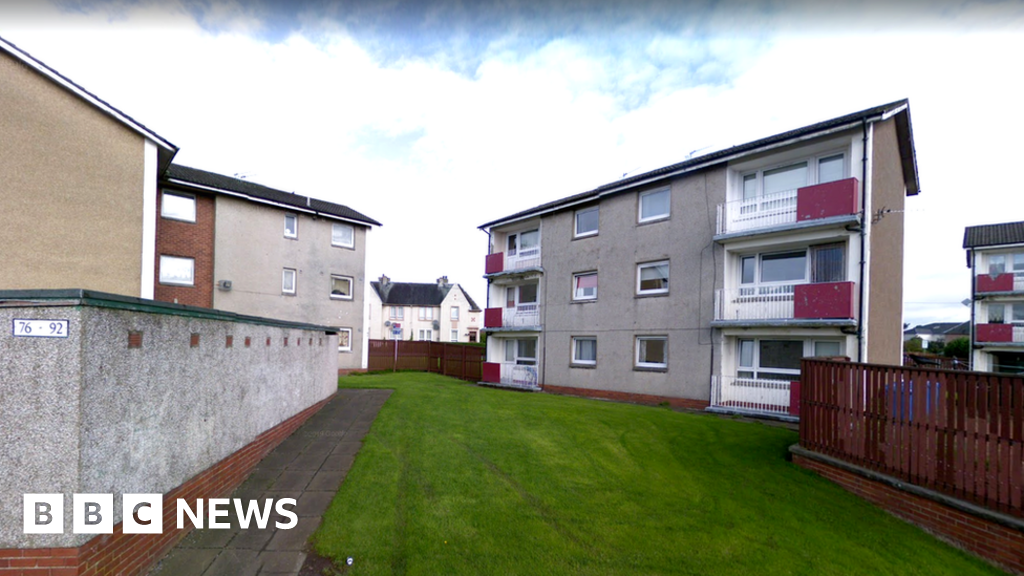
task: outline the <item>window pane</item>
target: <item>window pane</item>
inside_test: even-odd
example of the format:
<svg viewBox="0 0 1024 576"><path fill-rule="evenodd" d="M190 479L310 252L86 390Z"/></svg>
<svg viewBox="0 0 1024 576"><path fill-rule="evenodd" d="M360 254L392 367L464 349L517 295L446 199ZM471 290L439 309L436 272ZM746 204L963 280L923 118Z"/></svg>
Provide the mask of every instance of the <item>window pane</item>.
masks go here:
<svg viewBox="0 0 1024 576"><path fill-rule="evenodd" d="M521 250L525 250L539 246L539 230L534 230L532 231L524 232L520 234L520 246Z"/></svg>
<svg viewBox="0 0 1024 576"><path fill-rule="evenodd" d="M160 267L159 278L161 283L188 285L190 286L194 284L194 259L190 258L183 258L167 256L160 256Z"/></svg>
<svg viewBox="0 0 1024 576"><path fill-rule="evenodd" d="M814 356L819 357L833 357L841 355L841 344L838 342L814 342Z"/></svg>
<svg viewBox="0 0 1024 576"><path fill-rule="evenodd" d="M537 284L526 284L519 287L519 304L528 303L537 303Z"/></svg>
<svg viewBox="0 0 1024 576"><path fill-rule="evenodd" d="M453 342L458 342L458 331L457 329L453 329L450 333L450 341Z"/></svg>
<svg viewBox="0 0 1024 576"><path fill-rule="evenodd" d="M517 235L512 234L508 236L507 243L507 251L508 255L516 255L517 251Z"/></svg>
<svg viewBox="0 0 1024 576"><path fill-rule="evenodd" d="M996 323L1000 324L1004 323L1004 304L988 304L988 319L989 323Z"/></svg>
<svg viewBox="0 0 1024 576"><path fill-rule="evenodd" d="M750 284L755 282L756 257L744 257L741 261L741 284Z"/></svg>
<svg viewBox="0 0 1024 576"><path fill-rule="evenodd" d="M162 216L191 222L195 222L195 198L188 196L184 196L165 192L162 196L161 211Z"/></svg>
<svg viewBox="0 0 1024 576"><path fill-rule="evenodd" d="M284 232L285 236L293 237L297 236L297 220L296 216L292 215L285 215L285 230Z"/></svg>
<svg viewBox="0 0 1024 576"><path fill-rule="evenodd" d="M514 362L516 358L516 340L505 340L505 362Z"/></svg>
<svg viewBox="0 0 1024 576"><path fill-rule="evenodd" d="M668 263L660 263L662 264L644 265L640 268L640 291L646 291L668 290L669 278L669 267Z"/></svg>
<svg viewBox="0 0 1024 576"><path fill-rule="evenodd" d="M751 174L743 177L743 199L748 200L756 197L757 193L757 187L756 174Z"/></svg>
<svg viewBox="0 0 1024 576"><path fill-rule="evenodd" d="M1019 277L1024 271L1024 253L1017 253L1012 256L1013 261L1012 267Z"/></svg>
<svg viewBox="0 0 1024 576"><path fill-rule="evenodd" d="M665 364L665 354L666 340L659 338L647 338L639 340L639 355L638 362L645 364Z"/></svg>
<svg viewBox="0 0 1024 576"><path fill-rule="evenodd" d="M753 367L754 363L754 340L740 340L740 358L739 365L745 367Z"/></svg>
<svg viewBox="0 0 1024 576"><path fill-rule="evenodd" d="M812 267L812 282L840 282L845 280L845 266L844 245L840 243L829 244L811 247Z"/></svg>
<svg viewBox="0 0 1024 576"><path fill-rule="evenodd" d="M583 210L576 213L576 235L581 235L598 231L599 217L599 209L596 207Z"/></svg>
<svg viewBox="0 0 1024 576"><path fill-rule="evenodd" d="M1013 303L1012 306L1012 310L1013 322L1024 322L1024 303Z"/></svg>
<svg viewBox="0 0 1024 576"><path fill-rule="evenodd" d="M1002 274L1005 270L1005 255L993 255L989 257L989 274Z"/></svg>
<svg viewBox="0 0 1024 576"><path fill-rule="evenodd" d="M339 344L339 350L351 350L351 329L343 329L338 332Z"/></svg>
<svg viewBox="0 0 1024 576"><path fill-rule="evenodd" d="M285 292L295 292L295 271L293 270L286 269L283 271L282 282L282 290Z"/></svg>
<svg viewBox="0 0 1024 576"><path fill-rule="evenodd" d="M670 190L666 189L661 191L644 194L640 196L640 219L645 220L669 215L670 205Z"/></svg>
<svg viewBox="0 0 1024 576"><path fill-rule="evenodd" d="M333 224L332 231L332 245L350 247L354 245L354 227L344 224Z"/></svg>
<svg viewBox="0 0 1024 576"><path fill-rule="evenodd" d="M459 318L459 309L456 305L451 308L450 316L451 320L458 320Z"/></svg>
<svg viewBox="0 0 1024 576"><path fill-rule="evenodd" d="M767 171L764 172L763 180L764 182L764 195L768 195L796 189L807 185L807 164L805 162L799 164Z"/></svg>
<svg viewBox="0 0 1024 576"><path fill-rule="evenodd" d="M760 340L760 353L759 366L762 368L770 368L789 369L800 370L800 360L803 355L803 341L782 341Z"/></svg>
<svg viewBox="0 0 1024 576"><path fill-rule="evenodd" d="M577 275L575 278L575 290L574 294L576 299L589 299L596 298L597 294L597 273Z"/></svg>
<svg viewBox="0 0 1024 576"><path fill-rule="evenodd" d="M506 290L506 308L514 308L516 299L515 298L516 291L516 287L508 287Z"/></svg>
<svg viewBox="0 0 1024 576"><path fill-rule="evenodd" d="M351 288L351 279L346 278L332 277L332 283L331 296L352 297Z"/></svg>
<svg viewBox="0 0 1024 576"><path fill-rule="evenodd" d="M819 160L818 171L818 183L825 183L843 179L844 175L844 160L842 155L838 155L825 158Z"/></svg>
<svg viewBox="0 0 1024 576"><path fill-rule="evenodd" d="M805 279L806 271L806 252L795 252L793 253L778 254L762 256L761 277L761 282L779 282L801 280Z"/></svg>
<svg viewBox="0 0 1024 576"><path fill-rule="evenodd" d="M575 341L575 360L579 362L596 362L596 339L578 338Z"/></svg>
<svg viewBox="0 0 1024 576"><path fill-rule="evenodd" d="M518 339L518 352L517 359L536 359L536 349L537 339Z"/></svg>

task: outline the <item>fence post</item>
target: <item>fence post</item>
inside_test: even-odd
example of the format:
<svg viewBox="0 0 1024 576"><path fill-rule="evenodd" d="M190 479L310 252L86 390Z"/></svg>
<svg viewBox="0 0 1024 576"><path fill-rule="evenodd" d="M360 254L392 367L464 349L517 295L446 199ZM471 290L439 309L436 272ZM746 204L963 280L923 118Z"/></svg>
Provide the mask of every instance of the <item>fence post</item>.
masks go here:
<svg viewBox="0 0 1024 576"><path fill-rule="evenodd" d="M393 372L397 372L398 356L398 348L400 340L397 339L393 340L394 344L394 353Z"/></svg>
<svg viewBox="0 0 1024 576"><path fill-rule="evenodd" d="M788 412L790 416L800 417L800 403L801 381L790 381L790 389L789 408Z"/></svg>

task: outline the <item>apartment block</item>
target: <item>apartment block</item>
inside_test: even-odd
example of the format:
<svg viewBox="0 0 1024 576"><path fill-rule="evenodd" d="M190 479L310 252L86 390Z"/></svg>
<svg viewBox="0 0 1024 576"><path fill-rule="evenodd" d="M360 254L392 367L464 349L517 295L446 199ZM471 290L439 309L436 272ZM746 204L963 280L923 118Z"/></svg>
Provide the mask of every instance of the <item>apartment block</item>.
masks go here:
<svg viewBox="0 0 1024 576"><path fill-rule="evenodd" d="M491 241L484 270L489 286L484 330L488 333L488 355L484 381L498 385L647 401L660 400L683 406L778 412L788 408L790 382L798 380L800 359L806 356L844 356L864 362L900 363L902 334L903 211L905 198L919 192L908 101L903 100L700 156L482 224Z"/></svg>
<svg viewBox="0 0 1024 576"><path fill-rule="evenodd" d="M971 291L972 299L971 320L972 370L1024 374L1024 221L997 224L966 227L963 245L967 252L967 264L971 271Z"/></svg>

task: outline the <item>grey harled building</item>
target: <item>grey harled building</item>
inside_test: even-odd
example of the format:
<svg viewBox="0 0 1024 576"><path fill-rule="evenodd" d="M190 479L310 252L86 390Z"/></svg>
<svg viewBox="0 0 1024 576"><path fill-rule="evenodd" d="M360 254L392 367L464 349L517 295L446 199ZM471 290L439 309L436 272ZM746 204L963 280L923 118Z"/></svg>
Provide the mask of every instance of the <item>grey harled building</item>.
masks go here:
<svg viewBox="0 0 1024 576"><path fill-rule="evenodd" d="M690 159L482 224L491 241L485 270L489 288L484 330L489 333L485 380L495 384L646 401L666 400L678 405L785 412L789 402L789 382L798 379L801 356L844 356L867 362L900 364L902 337L903 210L905 198L919 192L908 101L902 100Z"/></svg>

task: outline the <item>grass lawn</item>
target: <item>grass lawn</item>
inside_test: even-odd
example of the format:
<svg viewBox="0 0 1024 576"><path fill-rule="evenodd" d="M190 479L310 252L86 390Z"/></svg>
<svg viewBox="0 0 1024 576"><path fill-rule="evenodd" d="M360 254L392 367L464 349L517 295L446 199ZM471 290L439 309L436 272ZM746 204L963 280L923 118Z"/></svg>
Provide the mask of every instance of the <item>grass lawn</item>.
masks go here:
<svg viewBox="0 0 1024 576"><path fill-rule="evenodd" d="M342 565L348 556L355 560L345 574L902 574L1000 574L996 570L863 502L827 481L786 461L787 447L798 439L792 430L698 414L678 413L668 409L484 388L426 373L400 373L342 378L343 386L393 389L314 539L316 551Z"/></svg>

